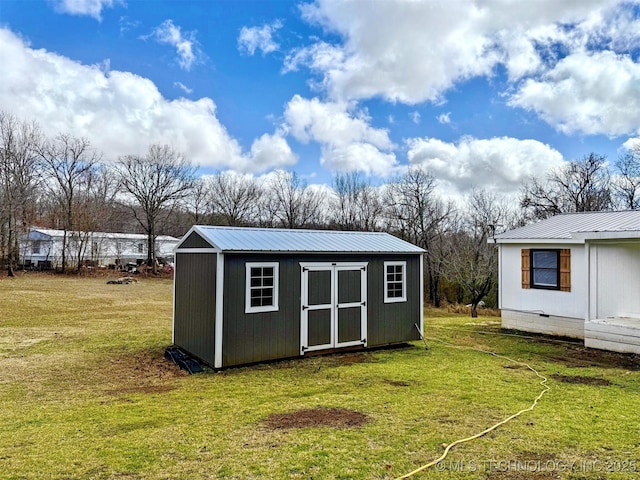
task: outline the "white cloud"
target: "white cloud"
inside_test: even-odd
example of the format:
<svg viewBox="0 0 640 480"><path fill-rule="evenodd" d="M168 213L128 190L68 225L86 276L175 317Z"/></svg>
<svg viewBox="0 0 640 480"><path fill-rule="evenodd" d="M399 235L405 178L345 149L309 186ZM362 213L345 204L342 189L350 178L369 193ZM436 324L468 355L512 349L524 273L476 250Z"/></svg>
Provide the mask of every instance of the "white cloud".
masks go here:
<svg viewBox="0 0 640 480"><path fill-rule="evenodd" d="M382 176L387 176L393 173L397 168L397 161L394 153L387 153L380 150L371 144L363 142L355 142L350 144L340 145L324 145L322 148L321 164L325 166L330 170L334 172L338 172L361 171L368 175L372 174Z"/></svg>
<svg viewBox="0 0 640 480"><path fill-rule="evenodd" d="M563 158L559 152L547 145L535 140L522 140L506 137L487 139L479 139L464 137L457 143L449 143L433 138L416 138L407 141L408 158L411 165L419 165L425 167L438 181L440 191L446 196L464 195L473 188L483 188L505 194L516 195L523 180L533 175L539 176L551 168L562 164Z"/></svg>
<svg viewBox="0 0 640 480"><path fill-rule="evenodd" d="M342 48L320 41L310 47L304 48L299 48L294 50L285 58L283 70L285 73L298 70L301 66L305 65L315 70L323 71L328 70L345 61L346 55Z"/></svg>
<svg viewBox="0 0 640 480"><path fill-rule="evenodd" d="M25 120L36 120L47 135L55 135L61 132L86 137L111 160L121 155L146 153L149 145L155 143L169 143L197 165L219 168L237 168L246 172L260 172L277 165L292 165L294 159L281 133L263 136L255 142L251 152L243 152L241 147L216 117L216 106L212 99L204 98L195 101L184 99L166 100L152 81L128 72L112 71L106 73L98 66L87 66L50 52L32 49L9 30L0 28L0 65L11 65L12 69L5 69L0 87L0 104L3 109ZM274 155L267 158L266 151Z"/></svg>
<svg viewBox="0 0 640 480"><path fill-rule="evenodd" d="M622 146L619 150L619 152L624 154L627 151L635 150L640 148L640 137L633 137L635 138L630 138L626 141L624 142Z"/></svg>
<svg viewBox="0 0 640 480"><path fill-rule="evenodd" d="M123 35L131 30L137 29L141 24L141 22L136 20L131 20L125 16L121 16L118 23L119 25L120 34Z"/></svg>
<svg viewBox="0 0 640 480"><path fill-rule="evenodd" d="M594 53L578 53L570 55L558 62L556 66L538 80L528 78L510 99L510 105L517 106L535 111L548 123L564 133L580 132L590 134L620 135L640 132L640 97L638 87L640 83L640 64L633 61L628 55L617 55L612 52L605 51Z"/></svg>
<svg viewBox="0 0 640 480"><path fill-rule="evenodd" d="M381 97L390 101L414 104L426 101L441 102L446 91L463 81L478 76L493 76L497 66L504 65L511 81L542 72L557 60L557 51L574 51L596 42L606 41L608 45L627 45L640 42L640 38L628 15L620 13L633 8L619 1L590 0L559 2L555 0L540 0L532 2L506 2L502 0L471 2L456 0L446 2L391 0L376 3L376 8L371 8L370 2L346 2L334 0L317 0L301 7L304 19L338 35L341 40L334 44L318 41L291 53L285 63L285 71L307 66L321 77L319 84L332 99L349 100ZM617 27L602 27L612 24Z"/></svg>
<svg viewBox="0 0 640 480"><path fill-rule="evenodd" d="M354 107L343 103L334 103L322 102L317 98L307 99L295 94L286 107L285 118L291 128L291 132L299 141L306 142L313 140L323 143L346 144L361 140L370 143L379 148L390 149L393 145L388 135L388 131L383 129L374 129L368 123L369 119L364 111L349 112Z"/></svg>
<svg viewBox="0 0 640 480"><path fill-rule="evenodd" d="M156 28L151 35L143 38L147 38L151 37L155 38L158 43L168 45L175 47L178 58L178 63L183 70L189 71L196 62L198 62L202 55L199 48L198 43L195 39L195 32L182 32L180 27L175 25L172 20L168 19Z"/></svg>
<svg viewBox="0 0 640 480"><path fill-rule="evenodd" d="M436 117L439 123L444 124L449 124L451 123L451 119L450 118L451 112L447 112L439 115Z"/></svg>
<svg viewBox="0 0 640 480"><path fill-rule="evenodd" d="M253 142L250 156L243 166L242 164L240 170L252 172L255 171L264 171L273 168L280 168L295 165L298 157L294 154L286 140L282 131L277 131L274 135L264 134ZM255 168L259 165L259 169Z"/></svg>
<svg viewBox="0 0 640 480"><path fill-rule="evenodd" d="M174 87L175 86L181 90L186 94L190 94L193 93L193 89L190 88L183 84L182 82L177 81L175 82L174 83Z"/></svg>
<svg viewBox="0 0 640 480"><path fill-rule="evenodd" d="M125 3L121 0L55 0L53 4L56 11L62 13L74 15L84 15L92 17L100 21L103 8L112 8L114 4Z"/></svg>
<svg viewBox="0 0 640 480"><path fill-rule="evenodd" d="M416 111L412 112L409 115L413 123L418 124L420 123L421 117L420 113Z"/></svg>
<svg viewBox="0 0 640 480"><path fill-rule="evenodd" d="M238 40L238 48L241 51L253 56L256 50L261 50L263 55L279 50L279 44L273 40L273 36L276 31L282 27L282 23L279 20L269 25L264 25L261 27L242 27Z"/></svg>
<svg viewBox="0 0 640 480"><path fill-rule="evenodd" d="M305 143L312 141L320 143L322 150L321 163L334 171L347 171L358 170L371 174L386 176L396 167L396 157L391 151L395 148L386 129L377 129L369 125L370 120L365 111L356 111L354 105L338 102L323 102L316 98L309 100L296 95L288 102L284 115L289 133L299 141Z"/></svg>

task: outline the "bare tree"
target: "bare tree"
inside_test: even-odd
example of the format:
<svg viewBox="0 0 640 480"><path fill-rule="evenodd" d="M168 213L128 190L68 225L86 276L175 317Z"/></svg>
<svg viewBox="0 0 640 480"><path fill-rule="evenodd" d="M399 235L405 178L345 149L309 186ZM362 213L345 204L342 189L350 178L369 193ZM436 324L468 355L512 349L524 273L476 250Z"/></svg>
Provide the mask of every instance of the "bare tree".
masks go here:
<svg viewBox="0 0 640 480"><path fill-rule="evenodd" d="M314 191L295 173L279 170L274 173L274 177L266 189L265 196L265 204L266 210L270 215L270 221L284 228L302 228L320 224L322 217L321 211L322 197Z"/></svg>
<svg viewBox="0 0 640 480"><path fill-rule="evenodd" d="M497 253L495 247L487 242L495 234L510 227L512 215L506 201L493 194L483 190L473 190L467 198L466 207L459 228L449 236L448 250L445 260L447 276L454 282L460 285L466 297L471 304L471 317L477 317L477 308L479 304L485 297L497 284Z"/></svg>
<svg viewBox="0 0 640 480"><path fill-rule="evenodd" d="M83 202L87 197L94 173L101 156L91 145L88 139L75 137L65 134L59 134L58 136L43 143L38 152L45 173L48 177L47 187L56 203L62 222L63 233L61 259L61 268L64 273L67 269L69 244L70 236L76 235L75 241L77 245L78 216L84 209Z"/></svg>
<svg viewBox="0 0 640 480"><path fill-rule="evenodd" d="M0 230L2 257L6 259L7 272L8 276L14 276L14 270L18 257L18 239L24 228L30 224L36 196L36 189L41 179L37 161L36 148L41 142L41 134L37 124L18 121L14 116L4 112L0 112Z"/></svg>
<svg viewBox="0 0 640 480"><path fill-rule="evenodd" d="M189 194L194 182L195 168L178 152L168 145L152 145L145 156L129 155L119 158L114 168L115 173L124 192L132 197L132 201L129 205L135 217L147 235L147 264L153 268L153 274L157 273L155 243L158 233L159 222L163 217L167 217L179 203Z"/></svg>
<svg viewBox="0 0 640 480"><path fill-rule="evenodd" d="M211 213L208 207L207 195L208 193L206 184L203 178L199 178L194 180L193 186L188 196L183 200L190 216L191 223L196 225L206 223L208 218Z"/></svg>
<svg viewBox="0 0 640 480"><path fill-rule="evenodd" d="M391 232L408 241L426 250L425 258L426 274L428 278L429 294L430 301L436 306L440 305L439 283L442 272L442 257L436 247L442 245L441 238L449 229L448 223L451 218L454 208L451 203L444 203L436 196L434 191L436 185L434 177L421 167L412 167L402 176L393 180L387 184L386 209L389 223L388 228Z"/></svg>
<svg viewBox="0 0 640 480"><path fill-rule="evenodd" d="M534 178L525 183L521 190L521 206L527 213L527 217L535 219L543 219L561 213L609 210L612 206L610 177L605 156L592 153L580 160L569 161L565 166L551 171L547 174L545 182L541 182Z"/></svg>
<svg viewBox="0 0 640 480"><path fill-rule="evenodd" d="M91 256L94 261L98 255L98 246L89 245L93 232L102 231L109 231L108 227L113 221L114 210L110 207L114 202L118 186L116 181L107 169L102 165L96 164L92 170L87 175L85 187L78 196L78 210L76 214L76 227L72 237L76 244L76 263L79 272L81 267L81 261L85 256L87 248L91 247Z"/></svg>
<svg viewBox="0 0 640 480"><path fill-rule="evenodd" d="M260 186L254 178L228 172L222 172L205 180L205 193L209 211L222 218L226 225L233 226L249 225L257 221L259 213L259 205L262 201L263 192Z"/></svg>
<svg viewBox="0 0 640 480"><path fill-rule="evenodd" d="M619 174L613 183L613 189L618 200L622 208L633 210L640 208L640 144L634 146L618 159L616 164Z"/></svg>
<svg viewBox="0 0 640 480"><path fill-rule="evenodd" d="M340 229L345 230L374 231L378 228L384 211L383 203L377 190L363 178L362 174L357 172L336 175L333 186L336 196L331 205L331 214L333 221Z"/></svg>

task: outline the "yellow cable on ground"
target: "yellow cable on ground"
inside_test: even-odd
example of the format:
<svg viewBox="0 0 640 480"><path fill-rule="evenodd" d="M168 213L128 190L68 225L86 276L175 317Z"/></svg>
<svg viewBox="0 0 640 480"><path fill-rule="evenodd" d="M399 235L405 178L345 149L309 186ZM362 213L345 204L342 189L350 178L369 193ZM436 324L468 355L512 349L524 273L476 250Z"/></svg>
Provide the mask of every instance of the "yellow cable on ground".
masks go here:
<svg viewBox="0 0 640 480"><path fill-rule="evenodd" d="M519 416L523 413L534 409L538 402L542 397L551 388L546 384L547 379L528 364L510 358L499 354L472 347L466 347L454 345L435 338L423 337L427 339L438 342L453 348L467 349L489 354L496 357L505 359L511 362L524 366L530 370L541 379L540 385L545 388L535 399L530 407L522 410L510 416L505 419L481 432L469 437L457 440L448 445L440 457L408 473L397 478L396 480L408 478L435 465L446 458L450 450L455 446L478 438L494 430L500 426Z"/></svg>

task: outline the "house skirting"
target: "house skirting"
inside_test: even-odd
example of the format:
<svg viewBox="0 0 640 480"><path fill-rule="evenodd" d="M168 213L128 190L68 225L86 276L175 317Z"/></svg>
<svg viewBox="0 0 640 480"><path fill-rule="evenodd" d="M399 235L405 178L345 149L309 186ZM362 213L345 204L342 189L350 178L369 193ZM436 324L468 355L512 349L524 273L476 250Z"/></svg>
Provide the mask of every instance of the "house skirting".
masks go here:
<svg viewBox="0 0 640 480"><path fill-rule="evenodd" d="M618 352L640 354L640 319L624 318L612 318L610 319L596 319L585 323L585 346L593 348Z"/></svg>
<svg viewBox="0 0 640 480"><path fill-rule="evenodd" d="M585 324L584 319L578 318L554 316L537 313L503 309L501 313L503 328L519 330L529 332L568 337L581 339L585 338Z"/></svg>

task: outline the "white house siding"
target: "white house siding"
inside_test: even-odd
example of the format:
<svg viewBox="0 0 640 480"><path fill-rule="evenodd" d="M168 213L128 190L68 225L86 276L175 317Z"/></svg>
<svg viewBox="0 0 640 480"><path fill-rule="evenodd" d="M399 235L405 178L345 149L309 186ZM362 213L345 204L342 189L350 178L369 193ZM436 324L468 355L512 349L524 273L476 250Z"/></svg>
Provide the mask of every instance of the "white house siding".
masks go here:
<svg viewBox="0 0 640 480"><path fill-rule="evenodd" d="M640 243L594 244L590 245L591 278L590 307L590 319L605 319L613 317L627 317L636 318L640 328Z"/></svg>
<svg viewBox="0 0 640 480"><path fill-rule="evenodd" d="M584 338L584 322L586 306L584 300L587 288L587 280L583 245L569 245L565 243L536 245L535 248L563 249L571 248L571 292L566 292L531 288L523 290L521 278L521 249L526 248L534 248L529 244L500 244L500 307L502 311L502 327L525 331L580 338Z"/></svg>
<svg viewBox="0 0 640 480"><path fill-rule="evenodd" d="M118 260L121 264L147 258L147 236L142 234L133 234L92 232L84 244L81 260L95 261L99 265L115 264ZM47 229L32 229L29 234L20 240L20 259L22 263L29 263L34 266L38 266L40 262L50 262L52 267L56 268L60 266L62 255L62 242L63 232L59 230ZM173 249L179 240L169 236L159 236L156 242L156 256L161 257L173 257ZM74 266L78 258L79 243L77 238L70 234L67 240L67 254L70 267Z"/></svg>
<svg viewBox="0 0 640 480"><path fill-rule="evenodd" d="M585 345L589 347L620 352L640 354L640 244L636 241L624 243L590 243L591 280L590 285L590 320L585 325Z"/></svg>

